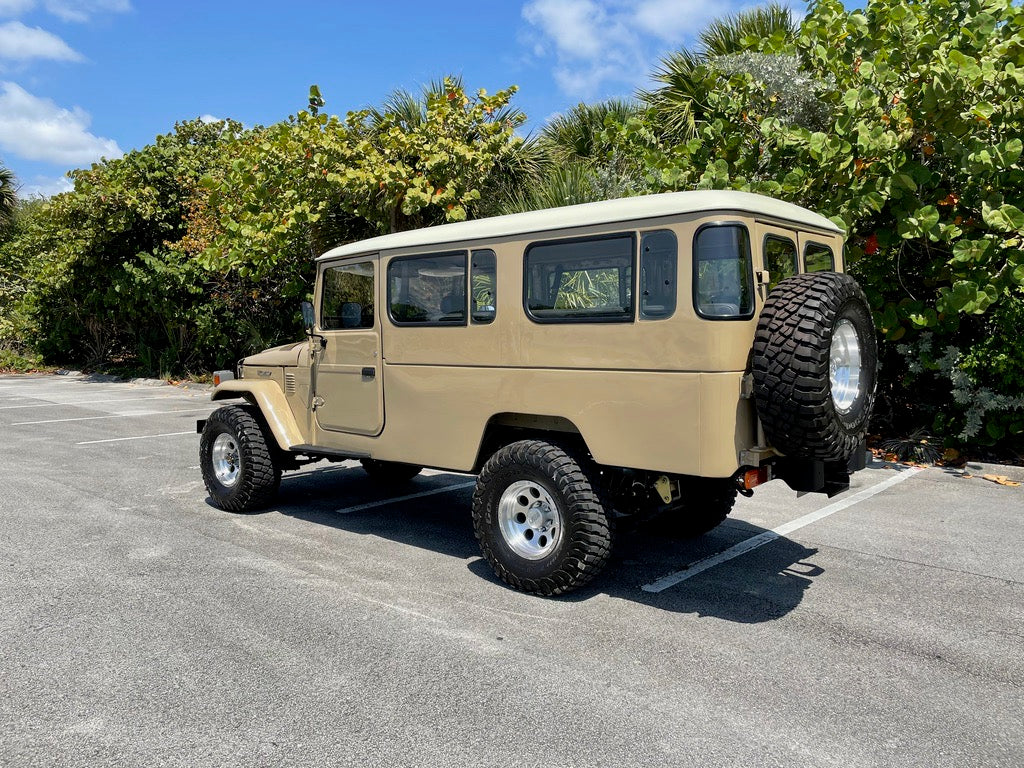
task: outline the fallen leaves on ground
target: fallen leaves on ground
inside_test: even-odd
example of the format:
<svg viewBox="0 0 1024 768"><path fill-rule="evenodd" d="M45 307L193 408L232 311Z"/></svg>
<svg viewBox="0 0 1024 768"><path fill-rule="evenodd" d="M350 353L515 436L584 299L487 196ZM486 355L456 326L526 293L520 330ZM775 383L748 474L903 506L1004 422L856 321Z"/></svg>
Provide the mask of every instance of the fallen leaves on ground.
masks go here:
<svg viewBox="0 0 1024 768"><path fill-rule="evenodd" d="M981 478L1000 485L1009 486L1019 486L1022 484L1016 481L1010 480L1007 476L1003 475L985 474Z"/></svg>

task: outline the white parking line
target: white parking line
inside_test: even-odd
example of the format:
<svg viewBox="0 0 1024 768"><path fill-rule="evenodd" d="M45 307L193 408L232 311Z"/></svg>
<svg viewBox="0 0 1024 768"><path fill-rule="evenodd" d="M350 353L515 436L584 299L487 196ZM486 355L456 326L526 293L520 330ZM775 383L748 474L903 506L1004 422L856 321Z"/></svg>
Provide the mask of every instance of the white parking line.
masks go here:
<svg viewBox="0 0 1024 768"><path fill-rule="evenodd" d="M0 410L32 408L72 406L75 407L109 403L162 399L172 399L167 396L151 396L145 397L114 399L71 402L64 403L52 402L39 403L30 405L4 406L0 406Z"/></svg>
<svg viewBox="0 0 1024 768"><path fill-rule="evenodd" d="M9 426L36 425L43 424L71 422L89 420L97 420L119 418L137 417L170 414L175 413L189 413L204 412L211 409L207 408L202 408L186 409L166 411L146 411L134 413L86 417L79 417L14 423Z"/></svg>
<svg viewBox="0 0 1024 768"><path fill-rule="evenodd" d="M146 439L172 436L189 435L196 435L195 429L186 432L166 433L159 434L117 438L79 442L75 445L86 445L124 441Z"/></svg>
<svg viewBox="0 0 1024 768"><path fill-rule="evenodd" d="M421 492L362 504L336 510L337 514L349 514L354 512L394 503L470 487L476 485L475 481L446 486L447 487L435 489Z"/></svg>
<svg viewBox="0 0 1024 768"><path fill-rule="evenodd" d="M742 555L792 532L856 504L908 479L922 470L922 467L910 467L883 481L841 500L789 522L745 540L715 555L698 561L679 571L667 575L651 583L641 586L642 591L656 593L662 591L722 563Z"/></svg>

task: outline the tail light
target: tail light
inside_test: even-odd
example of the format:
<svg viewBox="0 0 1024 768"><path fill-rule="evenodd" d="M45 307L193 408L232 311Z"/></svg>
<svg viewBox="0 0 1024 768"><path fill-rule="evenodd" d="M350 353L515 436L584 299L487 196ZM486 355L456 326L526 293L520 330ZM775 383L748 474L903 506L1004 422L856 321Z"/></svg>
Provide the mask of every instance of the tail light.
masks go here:
<svg viewBox="0 0 1024 768"><path fill-rule="evenodd" d="M746 471L743 476L743 489L750 490L755 487L770 481L769 467L763 466L756 469L751 469Z"/></svg>

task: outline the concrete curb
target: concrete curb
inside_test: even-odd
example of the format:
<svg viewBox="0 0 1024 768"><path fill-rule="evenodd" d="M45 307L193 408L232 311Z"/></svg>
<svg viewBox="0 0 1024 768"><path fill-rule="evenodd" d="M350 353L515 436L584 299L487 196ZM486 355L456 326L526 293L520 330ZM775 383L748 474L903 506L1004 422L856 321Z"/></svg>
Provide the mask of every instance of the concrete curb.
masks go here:
<svg viewBox="0 0 1024 768"><path fill-rule="evenodd" d="M125 383L138 386L153 387L172 386L171 382L161 379L143 377L128 379L110 374L101 374L97 373L85 374L81 371L69 369L60 369L53 372L53 375L81 379L91 382L100 383ZM206 392L213 391L213 385L199 382L183 381L173 385L178 389Z"/></svg>
<svg viewBox="0 0 1024 768"><path fill-rule="evenodd" d="M962 470L963 474L968 474L974 476L981 477L986 474L1000 476L1004 476L1009 480L1016 482L1024 483L1024 466L998 464L979 462L967 462Z"/></svg>

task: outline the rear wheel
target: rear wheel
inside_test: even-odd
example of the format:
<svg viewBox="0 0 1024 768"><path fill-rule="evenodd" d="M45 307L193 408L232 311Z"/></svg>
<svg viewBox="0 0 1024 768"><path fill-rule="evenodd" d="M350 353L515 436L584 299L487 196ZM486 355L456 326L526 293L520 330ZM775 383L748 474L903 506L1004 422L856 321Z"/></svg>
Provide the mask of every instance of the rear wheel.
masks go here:
<svg viewBox="0 0 1024 768"><path fill-rule="evenodd" d="M585 584L595 577L606 564L611 551L612 535L611 518L579 464L560 447L538 440L523 440L500 449L486 463L478 478L472 509L475 532L483 554L500 579L516 589L543 595L562 594Z"/></svg>
<svg viewBox="0 0 1024 768"><path fill-rule="evenodd" d="M247 512L260 509L268 505L275 497L280 481L281 471L274 459L273 436L249 406L227 406L214 411L207 420L200 441L200 467L206 488L216 507L235 512Z"/></svg>
<svg viewBox="0 0 1024 768"><path fill-rule="evenodd" d="M361 463L363 468L373 481L386 485L406 483L413 479L422 471L422 467L403 463L369 459L362 459Z"/></svg>

